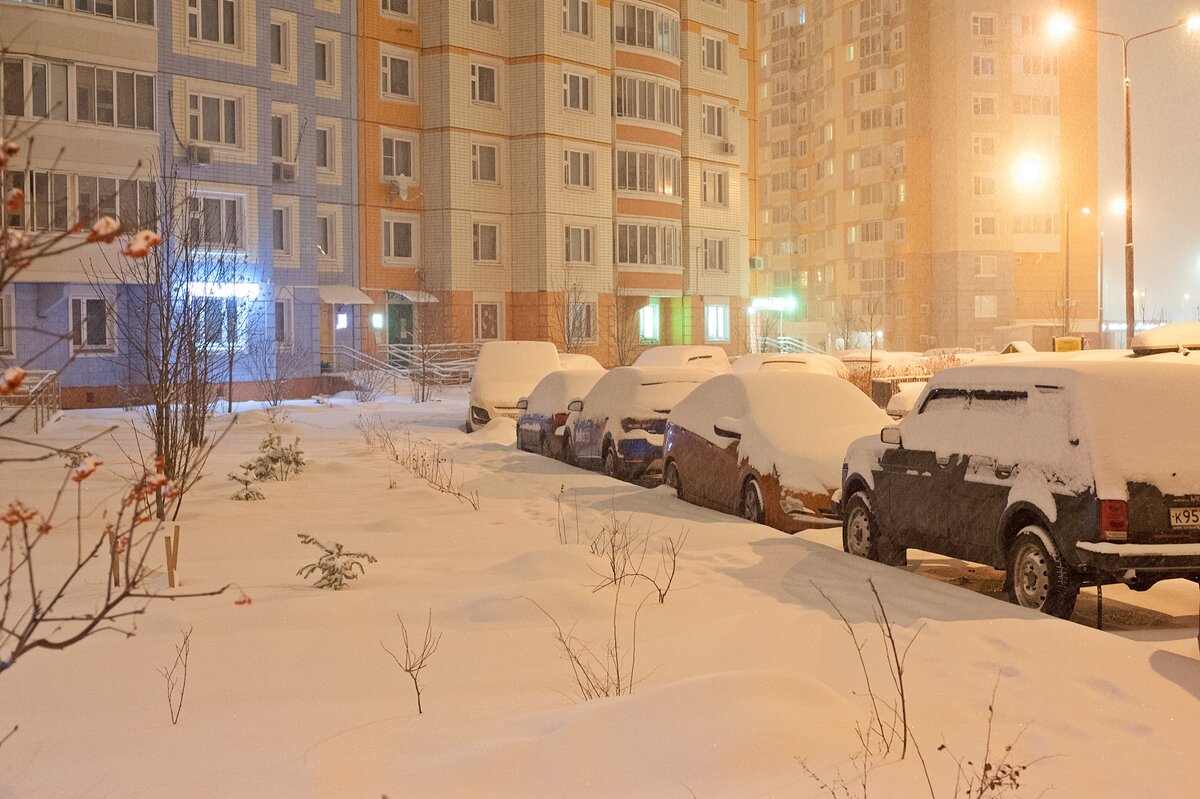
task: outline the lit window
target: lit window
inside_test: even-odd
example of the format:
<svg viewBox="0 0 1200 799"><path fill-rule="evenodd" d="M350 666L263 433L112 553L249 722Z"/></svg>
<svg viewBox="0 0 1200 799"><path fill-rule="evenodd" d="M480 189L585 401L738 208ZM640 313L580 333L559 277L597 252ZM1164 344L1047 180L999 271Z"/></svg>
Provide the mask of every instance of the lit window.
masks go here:
<svg viewBox="0 0 1200 799"><path fill-rule="evenodd" d="M707 341L729 341L730 336L729 323L729 305L705 305L705 336Z"/></svg>

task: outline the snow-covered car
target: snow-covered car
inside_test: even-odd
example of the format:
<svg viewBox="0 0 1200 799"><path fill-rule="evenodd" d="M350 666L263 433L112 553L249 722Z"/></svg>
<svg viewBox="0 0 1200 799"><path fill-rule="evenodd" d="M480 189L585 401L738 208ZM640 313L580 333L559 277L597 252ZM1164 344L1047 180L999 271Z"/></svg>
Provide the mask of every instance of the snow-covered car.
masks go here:
<svg viewBox="0 0 1200 799"><path fill-rule="evenodd" d="M581 353L560 352L559 356L561 368L565 370L594 370L603 369L603 366L593 357L589 355Z"/></svg>
<svg viewBox="0 0 1200 799"><path fill-rule="evenodd" d="M551 372L538 383L529 395L518 401L517 406L520 412L517 422L517 444L520 449L539 453L552 458L562 458L562 437L569 413L567 407L571 400L586 395L606 372L600 367L589 369L567 369Z"/></svg>
<svg viewBox="0 0 1200 799"><path fill-rule="evenodd" d="M703 369L654 367L617 367L605 374L582 399L576 398L568 406L571 413L563 439L564 458L567 462L593 469L602 469L606 474L623 479L632 479L661 470L663 439L667 417L676 404L713 375Z"/></svg>
<svg viewBox="0 0 1200 799"><path fill-rule="evenodd" d="M720 347L711 345L663 345L649 348L640 353L632 366L641 367L683 367L703 369L713 374L725 374L731 371L728 354Z"/></svg>
<svg viewBox="0 0 1200 799"><path fill-rule="evenodd" d="M498 417L517 418L519 414L517 403L520 398L529 394L541 379L551 372L563 368L554 343L529 341L493 341L482 345L473 373L469 395L469 406L466 428L468 432L483 426Z"/></svg>
<svg viewBox="0 0 1200 799"><path fill-rule="evenodd" d="M1080 586L1122 582L1140 591L1165 578L1186 578L1200 583L1200 459L1193 445L1200 440L1200 418L1194 407L1200 393L1200 371L1185 367L1196 356L1171 354L1137 358L1077 360L1046 359L950 368L933 376L910 413L897 425L852 443L847 452L840 503L845 551L899 566L911 547L1006 569L1006 586L1014 603L1065 618L1071 616Z"/></svg>
<svg viewBox="0 0 1200 799"><path fill-rule="evenodd" d="M790 371L828 374L845 379L849 379L849 371L840 360L832 356L819 353L751 353L740 356L732 362L732 373L745 373L763 371Z"/></svg>
<svg viewBox="0 0 1200 799"><path fill-rule="evenodd" d="M1137 333L1130 344L1135 355L1140 356L1168 352L1183 352L1191 350L1200 350L1200 322L1188 322L1163 325Z"/></svg>
<svg viewBox="0 0 1200 799"><path fill-rule="evenodd" d="M901 419L911 411L927 384L926 380L916 380L911 382L900 383L886 405L886 414L893 419Z"/></svg>
<svg viewBox="0 0 1200 799"><path fill-rule="evenodd" d="M850 383L833 375L783 371L734 374L713 377L677 404L667 420L664 448L664 482L674 488L681 499L730 513L789 532L814 527L837 525L828 515L835 490L840 486L840 467L849 443L890 423L890 419L868 397Z"/></svg>

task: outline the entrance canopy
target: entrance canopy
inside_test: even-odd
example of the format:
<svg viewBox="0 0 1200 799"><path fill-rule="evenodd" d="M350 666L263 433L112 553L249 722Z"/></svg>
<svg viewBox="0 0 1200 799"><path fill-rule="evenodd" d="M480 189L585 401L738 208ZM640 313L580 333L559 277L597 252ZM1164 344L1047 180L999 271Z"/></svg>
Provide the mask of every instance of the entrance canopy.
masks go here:
<svg viewBox="0 0 1200 799"><path fill-rule="evenodd" d="M415 290L388 290L389 298L397 298L406 300L413 303L430 303L439 302L438 298L434 295L425 291Z"/></svg>
<svg viewBox="0 0 1200 799"><path fill-rule="evenodd" d="M320 285L318 289L319 297L322 303L329 304L352 305L370 305L374 302L369 296L357 288L346 285Z"/></svg>

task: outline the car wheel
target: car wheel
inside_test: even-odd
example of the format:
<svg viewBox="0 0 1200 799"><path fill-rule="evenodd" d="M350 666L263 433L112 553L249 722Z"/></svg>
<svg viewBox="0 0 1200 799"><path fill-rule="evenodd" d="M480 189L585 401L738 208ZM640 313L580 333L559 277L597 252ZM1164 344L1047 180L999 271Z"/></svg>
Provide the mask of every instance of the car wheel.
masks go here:
<svg viewBox="0 0 1200 799"><path fill-rule="evenodd" d="M603 460L603 470L606 475L618 479L624 479L623 474L623 469L614 446L608 445L605 449Z"/></svg>
<svg viewBox="0 0 1200 799"><path fill-rule="evenodd" d="M553 454L551 444L548 436L542 435L540 441L540 454L545 457L549 458L553 458Z"/></svg>
<svg viewBox="0 0 1200 799"><path fill-rule="evenodd" d="M740 515L747 520L758 523L763 523L765 518L761 489L756 479L750 478L744 483L740 508Z"/></svg>
<svg viewBox="0 0 1200 799"><path fill-rule="evenodd" d="M1053 616L1066 619L1072 615L1079 591L1078 581L1051 546L1047 545L1048 533L1039 525L1028 525L1019 531L1009 551L1007 579L1011 601L1020 606L1040 611Z"/></svg>
<svg viewBox="0 0 1200 799"><path fill-rule="evenodd" d="M847 553L893 566L905 566L907 562L907 549L888 542L881 531L867 495L860 491L853 494L846 503L843 518L843 550Z"/></svg>
<svg viewBox="0 0 1200 799"><path fill-rule="evenodd" d="M684 499L683 487L676 463L675 461L669 461L664 469L663 480L664 484L674 489L679 499Z"/></svg>

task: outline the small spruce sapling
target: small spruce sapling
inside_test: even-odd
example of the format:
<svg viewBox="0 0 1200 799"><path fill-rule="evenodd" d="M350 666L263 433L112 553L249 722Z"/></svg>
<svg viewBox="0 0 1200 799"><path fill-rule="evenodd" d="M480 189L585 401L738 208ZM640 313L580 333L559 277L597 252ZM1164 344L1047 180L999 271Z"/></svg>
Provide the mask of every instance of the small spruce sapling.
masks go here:
<svg viewBox="0 0 1200 799"><path fill-rule="evenodd" d="M283 445L277 431L271 430L259 446L259 454L250 461L241 465L247 474L260 481L269 479L285 481L301 472L306 464L303 453L298 446L299 440L298 436L291 445Z"/></svg>
<svg viewBox="0 0 1200 799"><path fill-rule="evenodd" d="M265 494L257 488L253 486L255 479L247 470L243 475L238 475L230 472L227 476L229 480L240 483L241 487L231 496L232 499L240 501L249 501L266 500Z"/></svg>
<svg viewBox="0 0 1200 799"><path fill-rule="evenodd" d="M315 572L320 571L322 577L313 585L318 588L330 588L340 590L346 586L347 582L356 579L365 572L362 562L376 563L378 559L366 553L347 552L341 543L333 542L326 543L306 534L298 534L301 543L316 546L324 553L318 560L303 567L296 574L306 579Z"/></svg>

